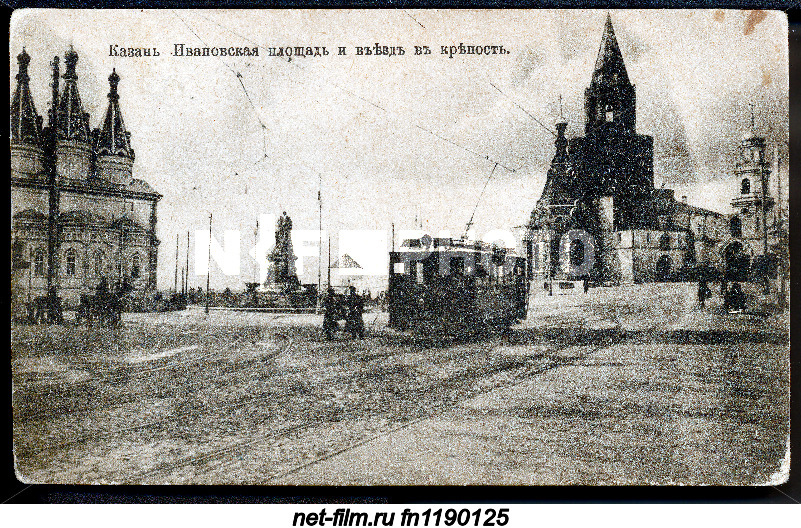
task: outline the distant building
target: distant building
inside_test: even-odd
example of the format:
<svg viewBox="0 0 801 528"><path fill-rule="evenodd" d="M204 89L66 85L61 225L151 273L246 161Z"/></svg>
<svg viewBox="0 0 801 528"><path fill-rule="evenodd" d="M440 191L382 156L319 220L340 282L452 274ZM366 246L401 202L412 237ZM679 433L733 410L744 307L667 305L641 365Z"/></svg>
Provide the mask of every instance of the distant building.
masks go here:
<svg viewBox="0 0 801 528"><path fill-rule="evenodd" d="M138 293L155 289L159 241L156 236L157 204L161 196L144 181L132 177L135 156L120 108L118 89L120 78L114 70L109 77L108 108L97 129L90 129L90 115L84 111L79 94L76 70L78 54L70 47L64 58L63 88L59 90L59 57L52 61L52 100L46 128L30 93L28 67L31 59L24 49L17 57L19 67L16 87L11 105L12 298L15 311L35 297L44 295L52 286L67 304L77 304L80 292L90 292L104 277L110 286L127 281Z"/></svg>
<svg viewBox="0 0 801 528"><path fill-rule="evenodd" d="M765 252L766 220L774 203L768 196L769 167L765 160L765 140L749 133L740 146L742 157L734 172L742 181L741 192L732 203L740 212L733 216L689 205L685 197L677 201L673 190L653 188L653 138L636 132L636 91L628 76L623 58L614 33L611 18L607 17L600 48L590 83L585 92L585 137L565 138L566 122L562 120L556 124L555 152L544 188L528 223L527 244L531 280L555 278L566 280L592 279L604 282L638 282L667 280L698 266L709 266L723 271L743 264L746 259ZM584 256L595 257L589 268Z"/></svg>

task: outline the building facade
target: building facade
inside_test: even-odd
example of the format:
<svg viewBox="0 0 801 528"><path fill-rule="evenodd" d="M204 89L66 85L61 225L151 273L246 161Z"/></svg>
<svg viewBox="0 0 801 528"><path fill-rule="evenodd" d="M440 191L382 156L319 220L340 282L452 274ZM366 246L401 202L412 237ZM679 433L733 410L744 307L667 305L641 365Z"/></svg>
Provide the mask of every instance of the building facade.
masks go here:
<svg viewBox="0 0 801 528"><path fill-rule="evenodd" d="M584 137L565 138L567 124L563 119L556 124L555 150L544 188L527 225L527 244L531 279L590 280L616 283L670 280L698 267L707 267L726 272L747 267L754 256L767 253L771 234L765 222L772 217L773 200L769 196L769 165L765 160L765 140L750 132L740 144L741 160L734 170L735 177L741 180L741 192L731 203L739 211L734 216L689 205L685 196L677 200L673 190L653 187L653 138L636 132L636 89L629 79L611 21L607 16L600 48L589 85L584 94Z"/></svg>
<svg viewBox="0 0 801 528"><path fill-rule="evenodd" d="M155 290L159 240L156 236L158 193L145 182L132 176L135 156L120 108L118 89L120 77L114 70L109 77L108 107L97 128L90 129L90 115L84 111L79 93L76 69L78 55L71 47L64 57L65 71L60 75L59 56L52 61L52 96L46 127L37 111L30 89L28 68L31 58L24 49L18 56L17 82L11 105L12 297L13 310L23 310L26 304L54 289L67 305L77 305L80 294L91 292L104 278L110 286L126 283L139 293Z"/></svg>

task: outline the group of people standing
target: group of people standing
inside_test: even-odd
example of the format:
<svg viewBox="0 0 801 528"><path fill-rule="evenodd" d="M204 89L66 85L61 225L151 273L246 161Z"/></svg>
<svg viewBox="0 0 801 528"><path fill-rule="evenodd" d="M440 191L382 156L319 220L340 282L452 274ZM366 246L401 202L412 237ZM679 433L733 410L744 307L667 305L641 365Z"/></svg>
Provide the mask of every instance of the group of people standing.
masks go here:
<svg viewBox="0 0 801 528"><path fill-rule="evenodd" d="M354 337L364 338L364 324L363 319L364 303L362 297L356 293L356 287L350 286L348 295L337 295L333 288L329 287L326 294L323 298L322 305L324 315L323 324L323 330L327 340L332 340L335 332L339 330L339 321L344 319L344 332L349 333Z"/></svg>
<svg viewBox="0 0 801 528"><path fill-rule="evenodd" d="M746 302L745 295L739 282L733 282L730 287L724 278L721 282L720 291L724 301L724 308L730 312L741 312L745 310L746 306ZM705 307L705 301L713 295L706 279L700 279L698 285L698 298L701 309Z"/></svg>

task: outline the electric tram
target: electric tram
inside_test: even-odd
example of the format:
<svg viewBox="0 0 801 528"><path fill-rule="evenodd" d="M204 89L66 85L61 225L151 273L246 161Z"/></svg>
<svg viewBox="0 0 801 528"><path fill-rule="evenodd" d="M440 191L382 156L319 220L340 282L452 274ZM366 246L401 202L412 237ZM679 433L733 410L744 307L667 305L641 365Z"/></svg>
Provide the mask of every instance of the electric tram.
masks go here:
<svg viewBox="0 0 801 528"><path fill-rule="evenodd" d="M429 334L456 335L468 335L492 328L505 329L526 318L528 290L525 259L505 249L479 242L447 238L435 238L425 235L419 239L405 240L398 251L390 252L388 293L389 326L397 330Z"/></svg>

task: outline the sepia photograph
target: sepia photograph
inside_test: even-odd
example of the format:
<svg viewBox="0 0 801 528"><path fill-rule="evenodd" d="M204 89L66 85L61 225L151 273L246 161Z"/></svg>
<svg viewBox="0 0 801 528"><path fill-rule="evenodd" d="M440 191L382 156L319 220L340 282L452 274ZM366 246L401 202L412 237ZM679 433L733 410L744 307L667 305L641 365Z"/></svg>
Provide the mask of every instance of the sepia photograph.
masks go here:
<svg viewBox="0 0 801 528"><path fill-rule="evenodd" d="M24 484L74 484L319 486L517 485L778 486L790 475L789 57L787 15L781 11L711 10L130 10L24 9L13 12L10 25L11 351L13 455L16 478Z"/></svg>

